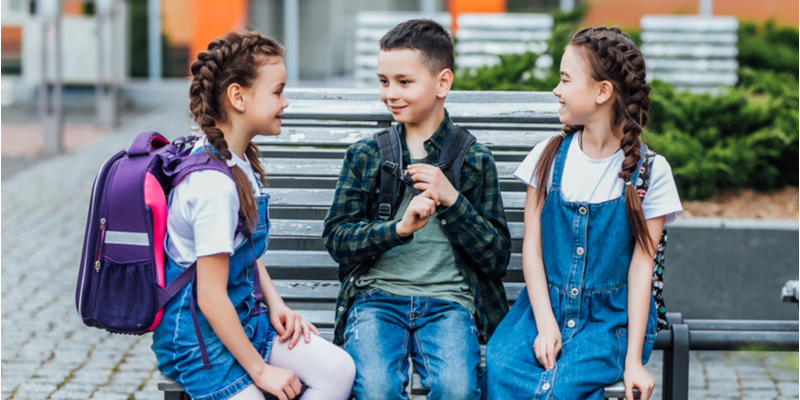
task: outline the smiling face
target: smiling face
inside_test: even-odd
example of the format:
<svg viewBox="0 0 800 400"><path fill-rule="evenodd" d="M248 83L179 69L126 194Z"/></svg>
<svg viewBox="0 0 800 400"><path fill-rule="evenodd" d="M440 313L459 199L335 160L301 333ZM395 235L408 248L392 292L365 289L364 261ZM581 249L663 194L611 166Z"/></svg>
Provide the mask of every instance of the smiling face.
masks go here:
<svg viewBox="0 0 800 400"><path fill-rule="evenodd" d="M242 116L247 130L254 132L258 135L273 136L281 133L281 118L288 103L284 96L284 90L286 78L286 71L282 57L270 57L258 68L258 76L252 86L243 90L246 108Z"/></svg>
<svg viewBox="0 0 800 400"><path fill-rule="evenodd" d="M436 109L435 105L438 100L443 101L449 89L449 82L445 83L446 88L443 88L441 76L435 76L431 71L430 67L423 62L423 55L419 50L405 49L393 49L389 50L381 50L378 55L378 76L380 83L380 97L394 117L397 122L407 124L417 124L431 117ZM445 74L448 70L443 70L439 75Z"/></svg>
<svg viewBox="0 0 800 400"><path fill-rule="evenodd" d="M559 84L552 92L558 97L561 106L559 110L560 122L567 124L574 124L585 125L590 122L591 117L596 114L598 95L600 90L599 83L594 80L590 74L590 66L575 47L568 45L562 58L560 69L561 80Z"/></svg>

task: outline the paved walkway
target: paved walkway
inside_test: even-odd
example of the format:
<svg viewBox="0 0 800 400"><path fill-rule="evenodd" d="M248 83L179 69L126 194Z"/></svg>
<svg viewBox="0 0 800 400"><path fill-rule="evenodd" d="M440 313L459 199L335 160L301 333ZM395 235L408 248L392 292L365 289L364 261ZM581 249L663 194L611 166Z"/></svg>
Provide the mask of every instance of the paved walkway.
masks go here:
<svg viewBox="0 0 800 400"><path fill-rule="evenodd" d="M110 399L131 400L164 398L156 389L157 373L149 335L141 336L112 335L83 325L75 309L74 298L89 195L97 169L105 158L128 145L139 131L158 130L171 138L189 133L185 111L176 108L160 110L129 119L122 128L70 153L48 158L2 180L2 276L0 292L2 306L2 399ZM691 363L691 399L715 398L736 399L798 399L797 354L750 352L694 352ZM655 352L649 368L658 383L661 378L661 353Z"/></svg>

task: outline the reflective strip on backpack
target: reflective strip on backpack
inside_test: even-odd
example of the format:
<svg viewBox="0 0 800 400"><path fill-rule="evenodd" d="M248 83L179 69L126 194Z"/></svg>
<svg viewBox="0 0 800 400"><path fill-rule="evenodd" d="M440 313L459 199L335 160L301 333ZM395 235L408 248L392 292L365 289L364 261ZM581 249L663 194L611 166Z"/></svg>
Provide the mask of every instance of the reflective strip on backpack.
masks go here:
<svg viewBox="0 0 800 400"><path fill-rule="evenodd" d="M107 244L135 245L140 246L149 246L150 243L148 233L142 233L118 231L106 231L104 243Z"/></svg>

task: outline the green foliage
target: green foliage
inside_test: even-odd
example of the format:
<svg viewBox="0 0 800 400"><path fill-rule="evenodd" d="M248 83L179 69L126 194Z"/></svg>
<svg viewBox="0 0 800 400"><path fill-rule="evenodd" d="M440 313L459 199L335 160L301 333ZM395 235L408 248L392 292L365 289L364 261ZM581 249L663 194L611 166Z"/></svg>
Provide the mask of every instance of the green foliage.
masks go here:
<svg viewBox="0 0 800 400"><path fill-rule="evenodd" d="M772 21L760 26L753 22L741 22L737 33L738 61L740 66L760 70L770 70L775 72L792 74L794 77L798 77L798 29L790 26L777 27Z"/></svg>
<svg viewBox="0 0 800 400"><path fill-rule="evenodd" d="M723 189L751 188L765 190L779 188L789 184L798 185L798 127L797 92L792 96L775 96L762 89L746 87L733 87L717 95L677 92L671 85L655 80L652 85L650 118L644 138L646 143L669 160L682 198L686 200L706 198Z"/></svg>

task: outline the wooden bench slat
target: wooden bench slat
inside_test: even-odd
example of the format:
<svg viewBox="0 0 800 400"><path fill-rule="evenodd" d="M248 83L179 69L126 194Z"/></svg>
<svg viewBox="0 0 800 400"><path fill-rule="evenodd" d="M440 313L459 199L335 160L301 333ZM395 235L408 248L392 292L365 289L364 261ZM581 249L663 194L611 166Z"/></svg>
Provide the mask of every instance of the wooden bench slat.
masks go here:
<svg viewBox="0 0 800 400"><path fill-rule="evenodd" d="M277 219L271 221L270 234L271 239L282 237L313 238L321 238L323 230L323 221L319 220L299 220ZM508 225L512 240L521 240L523 237L524 227L522 222L509 222Z"/></svg>
<svg viewBox="0 0 800 400"><path fill-rule="evenodd" d="M345 128L303 127L285 126L279 136L257 137L252 141L259 146L338 146L347 147L360 140L372 137L379 128ZM559 133L562 125L552 125L546 129L541 128L528 130L469 130L479 142L491 149L501 149L530 150L534 145Z"/></svg>
<svg viewBox="0 0 800 400"><path fill-rule="evenodd" d="M300 189L278 188L269 188L265 190L271 195L270 206L299 207L316 207L329 208L333 201L334 189ZM502 195L504 206L506 210L513 209L524 210L525 192L504 192Z"/></svg>

